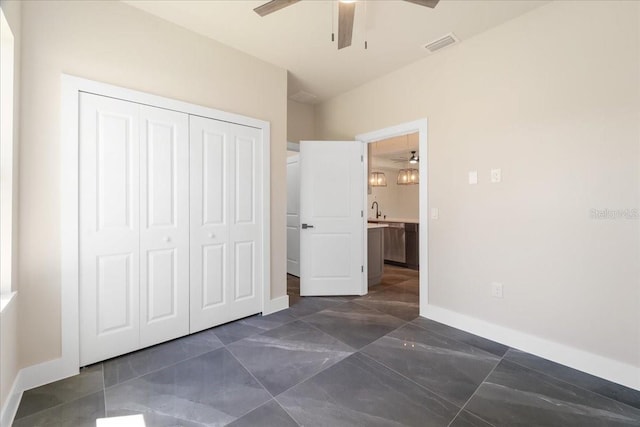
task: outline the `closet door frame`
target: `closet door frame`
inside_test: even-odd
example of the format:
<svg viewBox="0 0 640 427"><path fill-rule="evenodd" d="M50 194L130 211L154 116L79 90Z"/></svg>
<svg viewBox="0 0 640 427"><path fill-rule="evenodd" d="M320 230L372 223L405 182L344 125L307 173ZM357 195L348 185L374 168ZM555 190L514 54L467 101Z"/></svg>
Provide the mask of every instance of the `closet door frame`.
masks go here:
<svg viewBox="0 0 640 427"><path fill-rule="evenodd" d="M266 315L287 307L280 298L271 300L270 259L270 123L265 121L116 86L68 75L62 73L61 81L61 265L61 357L30 368L29 378L24 378L25 385L29 388L77 374L80 366L79 351L79 200L79 94L85 92L180 112L238 124L255 128L261 130L262 158L262 209L261 213L263 257L262 270L260 274L262 282L262 314Z"/></svg>

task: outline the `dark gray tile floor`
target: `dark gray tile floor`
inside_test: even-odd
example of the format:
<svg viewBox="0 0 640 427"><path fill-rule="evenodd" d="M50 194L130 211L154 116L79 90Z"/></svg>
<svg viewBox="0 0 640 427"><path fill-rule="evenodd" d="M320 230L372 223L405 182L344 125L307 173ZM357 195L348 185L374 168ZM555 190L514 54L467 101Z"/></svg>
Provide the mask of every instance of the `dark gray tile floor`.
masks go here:
<svg viewBox="0 0 640 427"><path fill-rule="evenodd" d="M289 309L269 316L254 316L84 368L79 375L25 392L13 426L94 426L97 418L143 413L147 427L258 426L449 426L453 427L544 426L640 426L640 393L592 376L418 316L418 272L386 265L382 284L371 288L365 297L300 297L298 279L288 276Z"/></svg>

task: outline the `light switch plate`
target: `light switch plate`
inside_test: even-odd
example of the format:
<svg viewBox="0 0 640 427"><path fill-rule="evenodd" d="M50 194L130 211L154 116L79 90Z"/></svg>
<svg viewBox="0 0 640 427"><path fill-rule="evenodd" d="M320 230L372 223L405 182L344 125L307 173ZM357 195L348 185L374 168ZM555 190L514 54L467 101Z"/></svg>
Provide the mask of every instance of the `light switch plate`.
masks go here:
<svg viewBox="0 0 640 427"><path fill-rule="evenodd" d="M474 184L474 185L478 183L478 176L477 171L473 170L475 171L469 171L468 176L469 184Z"/></svg>
<svg viewBox="0 0 640 427"><path fill-rule="evenodd" d="M497 168L499 169L491 169L491 182L494 183L500 183L501 181L501 169Z"/></svg>
<svg viewBox="0 0 640 427"><path fill-rule="evenodd" d="M437 208L431 208L431 219L435 220L439 219L439 209Z"/></svg>

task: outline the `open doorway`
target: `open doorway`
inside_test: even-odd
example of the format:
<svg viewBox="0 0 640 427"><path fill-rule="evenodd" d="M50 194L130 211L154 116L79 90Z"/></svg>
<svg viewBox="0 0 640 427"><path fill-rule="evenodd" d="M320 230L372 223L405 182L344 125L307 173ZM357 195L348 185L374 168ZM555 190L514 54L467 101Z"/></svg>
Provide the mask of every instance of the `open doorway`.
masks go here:
<svg viewBox="0 0 640 427"><path fill-rule="evenodd" d="M370 299L384 308L388 308L388 301L393 302L391 315L417 316L419 309L419 184L419 132L408 133L365 144L368 152L367 195L367 233L368 291L373 294Z"/></svg>
<svg viewBox="0 0 640 427"><path fill-rule="evenodd" d="M427 160L427 119L422 119L355 136L357 140L367 143L369 155L367 159L367 179L371 189L365 201L365 212L368 212L368 223L387 224L384 240L382 277L380 284L385 285L390 280L397 280L394 275L411 274L416 276L417 281L407 282L406 287L409 293L418 292L420 312L424 312L428 302L428 221ZM386 181L386 187L373 185L381 181ZM367 241L367 251L373 242ZM368 271L373 271L367 266Z"/></svg>
<svg viewBox="0 0 640 427"><path fill-rule="evenodd" d="M348 301L355 303L359 306L374 309L378 312L408 320L415 318L426 308L427 298L428 267L427 260L427 197L426 184L427 124L425 119L357 136L357 141L305 141L304 147L310 168L304 168L302 152L300 158L300 174L307 170L309 175L320 181L309 187L309 191L304 191L309 203L315 203L328 197L335 198L335 193L318 192L318 186L322 187L329 177L343 186L347 179L336 179L336 161L341 159L343 164L346 153L328 155L340 145L346 150L351 150L350 146L359 146L356 159L349 160L349 166L339 171L360 170L351 179L360 183L361 190L351 192L352 195L357 193L359 202L347 209L340 210L353 213L357 208L357 221L363 229L359 239L362 250L362 266L356 265L362 286L362 292L338 292L334 289L330 292L318 293L304 292L308 297L301 298L300 280L296 277L288 275L287 280L289 298L291 310L303 309L301 305L313 305L315 310L326 305ZM368 286L369 267L368 254L369 217L374 216L371 206L376 199L373 193L369 195L366 190L368 178L369 162L366 148L372 143L379 142L391 138L400 138L399 151L389 157L398 159L397 168L389 174L389 179L394 181L397 187L399 169L414 169L409 174L417 172L417 176L402 175L399 180L415 180L419 183L412 186L414 212L406 215L411 217L411 233L417 250L411 252L412 260L406 258L406 246L407 236L405 232L405 256L394 265L391 261L384 265L384 249L381 264L386 266L379 283L386 283L390 288L380 287L373 289ZM404 215L383 207L383 212L378 215L377 221L394 219L406 228L406 219ZM316 170L321 171L332 170L331 175L325 173L315 176L312 159L316 157L312 150L320 150L320 158L328 157L327 164ZM316 236L316 230L323 228L314 220L305 220L301 201L300 220L308 226L306 232L308 236ZM409 158L413 155L420 157L416 167L409 167ZM406 155L407 162L398 160L400 155ZM342 262L341 266L353 264ZM301 259L306 252L301 250ZM417 140L417 149L413 150ZM415 201L416 188L418 196ZM307 258L317 261L315 257ZM388 261L394 260L387 256ZM361 164L356 168L355 163Z"/></svg>

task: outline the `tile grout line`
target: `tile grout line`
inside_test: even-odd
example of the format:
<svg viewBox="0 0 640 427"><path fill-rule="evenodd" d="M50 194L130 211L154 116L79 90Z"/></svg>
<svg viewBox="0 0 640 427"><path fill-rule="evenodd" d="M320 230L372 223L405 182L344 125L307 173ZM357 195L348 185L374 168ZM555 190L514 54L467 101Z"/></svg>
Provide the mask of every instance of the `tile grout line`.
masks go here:
<svg viewBox="0 0 640 427"><path fill-rule="evenodd" d="M277 399L277 397L282 395L293 388L310 380L321 373L349 357L357 352L355 349L350 355L342 359L336 361L310 376L291 386L274 396L272 392L265 387L243 363L233 354L232 350L228 348L226 344L224 344L225 348L256 381L266 390L274 401L293 419L296 424L301 425L293 415L287 411ZM332 336L299 318L297 318L293 321L299 321L317 330L322 333L330 336L335 339L338 339ZM236 420L268 403L267 401L265 403L243 414L239 417ZM353 349L353 347L349 346L345 343L344 344ZM235 343L241 341L241 340L233 342ZM247 337L243 339L250 338L251 337ZM286 325L284 324L280 326ZM259 334L255 334L254 336Z"/></svg>
<svg viewBox="0 0 640 427"><path fill-rule="evenodd" d="M19 418L14 418L14 422L19 420L26 419L35 415L67 404L72 403L92 395L100 392L100 390L96 390L96 391L84 393L70 400L62 402L50 407L44 408ZM68 379L73 378L80 375L80 373L76 375L59 380L60 381L64 381ZM25 397L23 392L19 405L22 403ZM59 381L54 381L56 382L45 384L41 387L46 386L54 383ZM35 388L26 391L34 390L40 387L35 387ZM103 391L104 389L104 381L103 383ZM94 364L89 366L96 365Z"/></svg>
<svg viewBox="0 0 640 427"><path fill-rule="evenodd" d="M387 313L374 307L370 307L356 300L352 300L354 301L352 302L362 307L373 310L378 311L381 313L391 316L404 321L407 322L411 322L420 317L419 313L414 319L409 320L402 318L399 317L389 313ZM401 302L406 303L403 301L394 301L397 302ZM385 302L390 300L384 300Z"/></svg>
<svg viewBox="0 0 640 427"><path fill-rule="evenodd" d="M404 321L404 323L393 329L381 336L366 344L360 348L356 348L337 337L333 336L331 333L324 331L313 324L306 321L301 319L301 321L313 328L323 333L328 335L344 344L353 349L354 349L354 353L358 352L365 347L383 337L405 326L410 322L399 319Z"/></svg>
<svg viewBox="0 0 640 427"><path fill-rule="evenodd" d="M504 361L510 363L514 364L522 368L524 368L542 375L545 377L545 381L547 382L546 378L550 378L579 389L586 392L595 394L602 398L607 399L622 405L629 408L633 410L640 410L640 407L636 407L621 401L592 390L588 389L566 380L556 377L552 376L545 372L535 368L530 367L525 365L509 359L504 359L503 356ZM521 352L521 350L515 349L510 348L506 353L505 351L505 356L511 350L515 350ZM574 369L564 365L557 364L564 368ZM582 371L576 370L581 373L588 375L592 375ZM611 382L613 384L620 386L619 384ZM532 353L522 352L526 354L530 354ZM541 359L548 360L548 359L541 358ZM606 380L602 379L604 381L608 381ZM538 357L538 356L532 355Z"/></svg>
<svg viewBox="0 0 640 427"><path fill-rule="evenodd" d="M283 406L282 405L277 399L278 398L274 397L273 400L285 413L291 417L291 418L298 426L302 426L302 424Z"/></svg>
<svg viewBox="0 0 640 427"><path fill-rule="evenodd" d="M472 347L485 353L495 357L500 357L502 361L502 359L511 348L505 345L508 349L502 355L498 355L490 352L480 347L473 344L469 343L447 336L445 334L438 332L429 330L412 321L408 323L410 323L414 326L418 327L422 330L435 335L440 338L453 341L457 343ZM474 334L470 334L480 338L486 339L487 338L480 337ZM505 344L498 343L497 344L503 345ZM490 339L486 341L491 341Z"/></svg>
<svg viewBox="0 0 640 427"><path fill-rule="evenodd" d="M270 401L275 399L275 397L259 379L255 377L255 376L236 356L225 344L225 349L240 365L268 394L270 397L270 399L258 406L249 410L246 412L238 416L233 422L237 420L255 410L265 405Z"/></svg>
<svg viewBox="0 0 640 427"><path fill-rule="evenodd" d="M462 406L459 411L449 424L449 425L460 415L467 405L476 394L480 388L486 381L489 377L491 375L504 359L504 356L502 356L492 369L483 380L483 381L479 383L477 387L472 394ZM482 418L477 415L470 412L472 414L483 421L493 426L493 424L488 422Z"/></svg>
<svg viewBox="0 0 640 427"><path fill-rule="evenodd" d="M358 353L381 365L387 369L398 375L404 379L421 388L433 394L439 398L454 406L458 408L460 406L449 399L443 396L439 393L435 391L428 387L418 383L410 378L390 367L381 361L377 360L372 356L365 353L359 350Z"/></svg>
<svg viewBox="0 0 640 427"><path fill-rule="evenodd" d="M108 417L107 410L107 400L106 385L104 371L104 363L101 362L101 367L103 384L103 388L104 406L104 415L106 419Z"/></svg>
<svg viewBox="0 0 640 427"><path fill-rule="evenodd" d="M276 396L278 396L284 393L290 389L307 380L305 379L295 384L274 396L253 374L236 356L230 348L224 343L224 346L233 356L241 365L245 369L246 369L257 382L271 395L274 400ZM298 318L293 321L299 321L312 328L337 340L336 338L332 336L310 324L301 319ZM233 342L228 344L230 345L255 336L257 335L261 335L277 328L273 328L260 334L255 334L245 338ZM320 371L312 375L312 377L332 366L344 359L340 359L340 360L324 368ZM353 354L358 351L347 344L342 342L343 341L338 340L345 345L354 350L351 354ZM285 326L286 324L280 325Z"/></svg>
<svg viewBox="0 0 640 427"><path fill-rule="evenodd" d="M160 368L144 373L120 382L118 382L107 387L105 382L105 393L106 390L129 382L135 380L139 379L147 375L155 373L174 366L181 363L188 361L212 352L220 349L226 346L218 339L223 347L212 349L199 353L169 364Z"/></svg>

